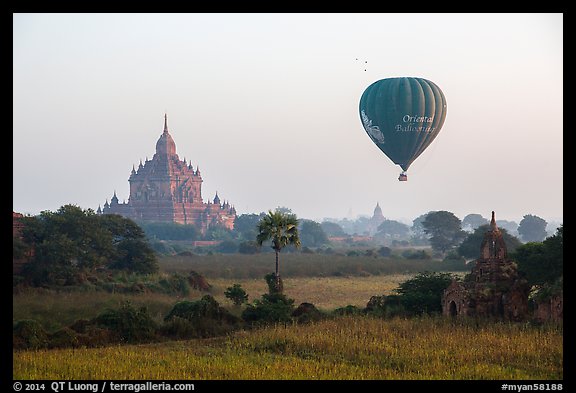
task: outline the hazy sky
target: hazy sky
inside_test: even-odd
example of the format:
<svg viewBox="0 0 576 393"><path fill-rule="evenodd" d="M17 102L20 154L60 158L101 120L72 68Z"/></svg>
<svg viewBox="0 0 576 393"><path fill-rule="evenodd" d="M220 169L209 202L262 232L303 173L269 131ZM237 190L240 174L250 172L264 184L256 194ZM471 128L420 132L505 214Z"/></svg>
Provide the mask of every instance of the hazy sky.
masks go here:
<svg viewBox="0 0 576 393"><path fill-rule="evenodd" d="M201 194L206 202L217 193L241 214L265 211L280 206L291 208L299 217L316 220L371 215L378 201L386 218L407 221L433 210L449 210L461 218L474 212L489 218L493 209L497 218L520 221L526 213L557 221L563 220L563 15L543 13L463 14L266 13L244 14L13 14L13 210L32 215L70 203L95 210L116 192L121 202L129 196L128 178L133 165L154 155L156 142L162 133L164 112L180 158L199 166L204 180ZM366 87L379 79L404 76L421 77L435 82L447 99L447 116L440 134L408 170L408 182L397 181L400 170L374 144L363 129L358 112L359 99Z"/></svg>

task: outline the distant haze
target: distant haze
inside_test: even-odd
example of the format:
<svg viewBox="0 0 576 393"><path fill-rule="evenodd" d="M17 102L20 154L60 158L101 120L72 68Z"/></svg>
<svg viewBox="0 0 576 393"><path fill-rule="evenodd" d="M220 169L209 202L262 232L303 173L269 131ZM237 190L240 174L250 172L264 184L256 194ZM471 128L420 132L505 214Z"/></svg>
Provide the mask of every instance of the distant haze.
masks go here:
<svg viewBox="0 0 576 393"><path fill-rule="evenodd" d="M448 210L462 218L472 212L489 219L493 209L498 219L520 221L526 213L552 221L563 221L563 15L554 13L408 14L265 14L13 14L13 210L31 215L69 203L95 210L116 192L121 202L129 196L128 178L133 165L153 156L156 142L162 132L164 112L179 155L202 171L204 200L212 199L216 191L241 214L265 211L280 206L291 208L299 217L317 220L371 215L378 202L386 218L408 222L432 210ZM447 115L441 133L409 169L407 183L396 180L400 171L372 142L364 130L357 110L363 89L376 80L399 76L414 76L428 79L440 86L447 100Z"/></svg>

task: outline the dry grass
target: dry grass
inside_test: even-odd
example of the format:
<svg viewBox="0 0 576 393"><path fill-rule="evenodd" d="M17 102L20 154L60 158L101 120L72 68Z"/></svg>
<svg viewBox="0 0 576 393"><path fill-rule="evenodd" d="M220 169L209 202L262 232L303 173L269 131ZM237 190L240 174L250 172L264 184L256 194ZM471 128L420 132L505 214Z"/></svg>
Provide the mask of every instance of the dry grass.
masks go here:
<svg viewBox="0 0 576 393"><path fill-rule="evenodd" d="M161 322L177 301L186 299L196 300L202 297L205 293L193 289L187 297L179 297L155 293L133 294L125 294L102 292L58 292L32 289L13 295L13 320L34 319L40 322L47 330L52 331L71 324L76 320L93 318L108 308L116 308L125 301L129 301L136 306L146 306L150 314L157 322ZM287 296L295 299L295 304L310 302L320 309L328 311L351 304L363 308L371 296L390 293L399 283L411 278L413 274L396 274L390 275L359 277L296 277L284 278L285 292ZM265 279L231 279L215 278L208 281L213 287L211 293L219 303L225 307L232 307L232 302L224 296L225 289L238 282L249 295L249 303L257 299L268 290Z"/></svg>
<svg viewBox="0 0 576 393"><path fill-rule="evenodd" d="M313 303L317 308L328 311L351 304L361 308L365 307L371 296L391 293L402 282L412 278L415 274L395 274L391 275L360 277L297 277L283 278L285 294L290 298L295 299L295 305L305 302ZM213 294L218 301L225 305L231 304L229 300L224 297L224 290L235 283L239 283L249 295L250 302L268 291L266 283L261 279L211 279L210 282L213 286Z"/></svg>
<svg viewBox="0 0 576 393"><path fill-rule="evenodd" d="M563 378L563 356L562 331L560 327L538 327L521 324L458 322L442 318L424 318L384 320L357 316L325 320L315 324L304 325L276 326L254 331L241 331L227 338L184 341L145 345L116 346L104 348L27 351L13 353L13 379L119 379L134 380L184 379L193 380L230 379L248 380L267 379L413 379L559 380Z"/></svg>

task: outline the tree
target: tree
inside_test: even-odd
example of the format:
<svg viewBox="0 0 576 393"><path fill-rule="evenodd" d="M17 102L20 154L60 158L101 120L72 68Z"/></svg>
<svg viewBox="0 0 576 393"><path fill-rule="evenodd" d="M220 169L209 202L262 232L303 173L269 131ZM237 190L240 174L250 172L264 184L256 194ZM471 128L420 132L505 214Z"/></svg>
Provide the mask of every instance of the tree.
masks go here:
<svg viewBox="0 0 576 393"><path fill-rule="evenodd" d="M514 222L515 221L501 220L496 220L496 222L497 226L501 229L506 229L509 233L511 235L517 237L519 237L518 230L518 223Z"/></svg>
<svg viewBox="0 0 576 393"><path fill-rule="evenodd" d="M386 219L378 226L377 231L377 236L401 237L407 237L410 230L409 226L400 222L394 220L390 220Z"/></svg>
<svg viewBox="0 0 576 393"><path fill-rule="evenodd" d="M328 243L329 241L327 236L322 227L319 223L312 220L301 220L299 232L302 245L308 247L317 247Z"/></svg>
<svg viewBox="0 0 576 393"><path fill-rule="evenodd" d="M490 225L486 224L475 229L473 233L469 234L458 247L457 250L458 254L463 257L469 259L478 259L480 256L481 245L486 232L490 231ZM512 253L522 244L520 240L514 236L510 235L506 229L500 228L499 229L502 234L508 253Z"/></svg>
<svg viewBox="0 0 576 393"><path fill-rule="evenodd" d="M551 285L563 275L563 226L559 226L555 235L547 238L542 242L529 242L518 247L512 255L512 258L518 263L518 270L525 273L529 284L537 286Z"/></svg>
<svg viewBox="0 0 576 393"><path fill-rule="evenodd" d="M422 223L425 233L430 236L430 243L433 249L444 253L448 250L456 246L465 238L466 234L461 228L461 222L453 213L446 211L437 211L433 212L429 212Z"/></svg>
<svg viewBox="0 0 576 393"><path fill-rule="evenodd" d="M520 222L518 227L518 231L523 241L528 242L541 242L546 238L547 234L546 230L547 222L543 219L537 216L528 214L523 216L523 218Z"/></svg>
<svg viewBox="0 0 576 393"><path fill-rule="evenodd" d="M428 244L429 242L428 237L425 232L424 228L423 223L426 217L430 212L419 216L413 220L412 225L410 229L412 236L410 241L414 244Z"/></svg>
<svg viewBox="0 0 576 393"><path fill-rule="evenodd" d="M269 293L261 295L261 299L256 299L253 304L248 304L241 316L244 321L257 324L265 324L281 322L288 322L292 320L291 316L294 309L294 299L288 298L283 293Z"/></svg>
<svg viewBox="0 0 576 393"><path fill-rule="evenodd" d="M256 241L260 246L266 241L271 240L271 246L275 253L275 268L276 282L278 287L280 286L279 263L279 254L282 249L288 245L293 245L299 248L301 244L298 229L298 220L295 214L281 212L280 210L270 211L259 221L257 228L257 234Z"/></svg>
<svg viewBox="0 0 576 393"><path fill-rule="evenodd" d="M191 241L198 240L199 236L199 231L194 225L188 224L183 224L171 222L152 222L138 221L137 223L144 231L147 237L151 239L168 240L186 240ZM107 214L102 217L108 216Z"/></svg>
<svg viewBox="0 0 576 393"><path fill-rule="evenodd" d="M320 224L325 233L328 237L346 237L347 235L346 233L340 225L334 222L326 221L324 221Z"/></svg>
<svg viewBox="0 0 576 393"><path fill-rule="evenodd" d="M154 273L158 271L158 263L156 258L154 252L148 244L138 239L125 239L116 246L117 251L115 261L109 266L114 269L125 270L146 274Z"/></svg>
<svg viewBox="0 0 576 393"><path fill-rule="evenodd" d="M481 215L479 214L467 214L462 221L462 227L467 230L469 231L473 231L477 228L483 225L488 225L489 221Z"/></svg>
<svg viewBox="0 0 576 393"><path fill-rule="evenodd" d="M231 287L228 287L224 293L226 298L230 299L233 303L234 305L239 306L243 303L248 301L248 296L244 289L242 288L240 284L235 284Z"/></svg>
<svg viewBox="0 0 576 393"><path fill-rule="evenodd" d="M400 302L407 311L419 315L426 313L441 313L441 299L443 292L450 284L454 277L451 273L421 272L413 278L401 283L396 291L399 295Z"/></svg>
<svg viewBox="0 0 576 393"><path fill-rule="evenodd" d="M96 215L92 209L84 210L74 205L64 205L55 212L45 211L34 217L25 217L22 239L33 251L33 257L23 268L23 275L35 285L57 283L73 284L77 273L81 271L94 271L99 268L116 268L145 273L152 273L158 270L157 260L149 245L142 229L132 221L119 215Z"/></svg>
<svg viewBox="0 0 576 393"><path fill-rule="evenodd" d="M237 216L234 222L234 227L233 232L237 239L244 241L248 241L256 238L257 234L257 227L258 223L265 213L258 214L244 214Z"/></svg>
<svg viewBox="0 0 576 393"><path fill-rule="evenodd" d="M220 224L215 224L217 225L212 225L208 228L204 237L204 240L219 240L223 241L228 240L232 240L234 236L232 230L231 230Z"/></svg>
<svg viewBox="0 0 576 393"><path fill-rule="evenodd" d="M260 252L260 247L256 241L252 240L248 241L244 241L238 244L238 252L242 254L255 254Z"/></svg>

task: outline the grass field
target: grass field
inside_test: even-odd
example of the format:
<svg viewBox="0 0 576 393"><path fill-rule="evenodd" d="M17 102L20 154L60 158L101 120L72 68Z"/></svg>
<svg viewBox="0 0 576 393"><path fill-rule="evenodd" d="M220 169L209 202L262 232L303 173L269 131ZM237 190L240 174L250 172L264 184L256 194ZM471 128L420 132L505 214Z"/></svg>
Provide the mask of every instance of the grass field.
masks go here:
<svg viewBox="0 0 576 393"><path fill-rule="evenodd" d="M146 306L152 316L157 322L161 322L176 302L185 298L156 293L134 294L124 294L104 292L53 292L39 289L33 289L13 295L13 320L34 319L40 322L47 330L52 331L71 324L78 319L89 319L108 308L115 308L127 300L137 306ZM321 310L328 311L351 304L363 308L372 295L388 294L402 282L412 277L414 274L396 274L390 275L359 277L293 277L284 279L285 294L295 300L295 306L303 302L311 302ZM249 303L267 292L267 285L264 279L228 279L218 278L208 280L213 287L211 293L220 304L226 307L232 307L232 302L224 296L225 289L235 283L241 284L249 296ZM203 292L192 290L186 299L195 300L203 296Z"/></svg>
<svg viewBox="0 0 576 393"><path fill-rule="evenodd" d="M358 316L338 318L307 325L274 326L258 330L237 332L229 337L139 345L129 345L90 349L41 350L13 352L13 379L50 379L59 380L82 379L149 380L172 379L195 380L231 379L246 380L269 379L421 379L558 380L563 378L563 356L562 331L560 327L538 327L522 324L482 322L479 326L472 321L453 321L445 318L379 319Z"/></svg>
<svg viewBox="0 0 576 393"><path fill-rule="evenodd" d="M526 379L558 380L563 378L563 332L560 326L448 319L439 317L378 319L365 316L332 317L317 322L303 325L278 325L259 329L236 331L228 336L137 345L119 345L95 348L52 349L13 351L13 378L65 380L83 379L148 380L172 379L195 380L235 379L239 380L282 379L472 379L505 380ZM285 294L299 303L309 302L325 312L348 305L364 308L371 296L393 293L399 284L411 278L420 271L442 271L441 261L404 260L395 258L281 255L281 268ZM187 296L152 292L133 294L92 290L59 291L40 289L24 289L13 294L13 320L36 319L50 333L79 319L92 319L108 308L116 308L127 300L135 306L146 306L153 319L160 323L178 300L197 300L205 294L193 289ZM263 276L273 270L273 254L252 256L204 256L162 258L160 276L176 273L186 275L193 270L203 274L212 286L211 293L219 303L237 315L241 312L223 295L226 288L238 282L245 289L252 303L268 290Z"/></svg>

